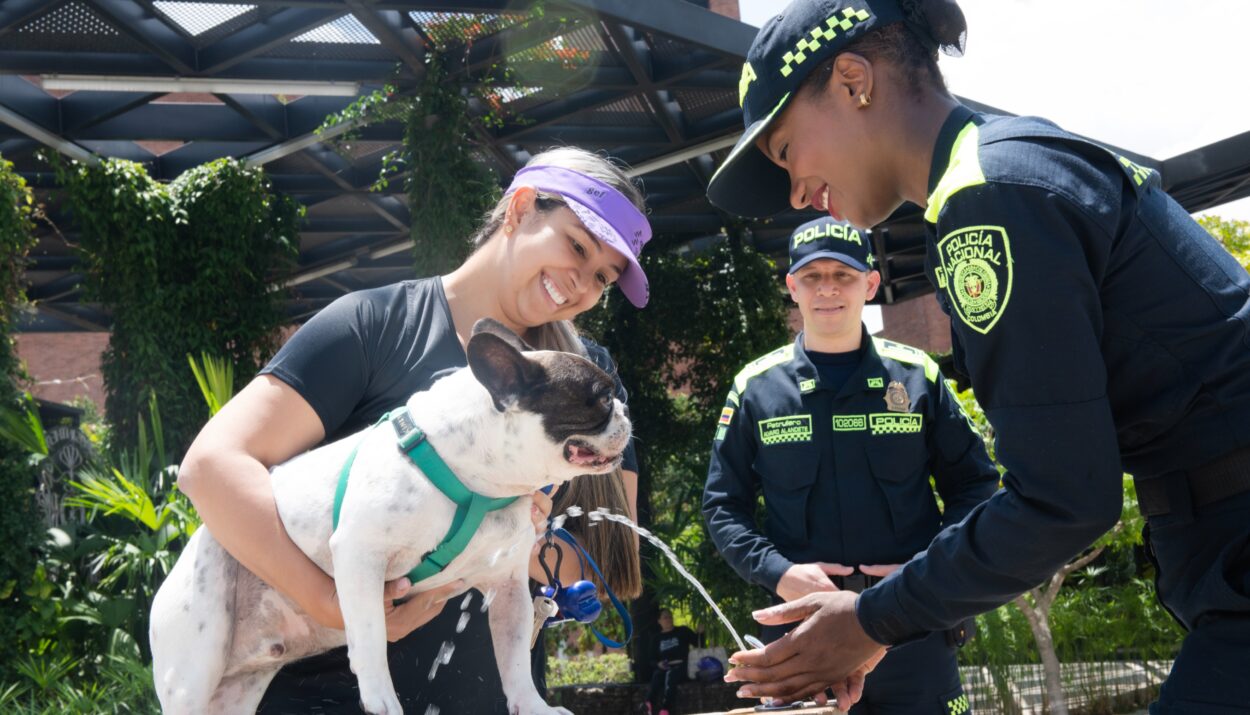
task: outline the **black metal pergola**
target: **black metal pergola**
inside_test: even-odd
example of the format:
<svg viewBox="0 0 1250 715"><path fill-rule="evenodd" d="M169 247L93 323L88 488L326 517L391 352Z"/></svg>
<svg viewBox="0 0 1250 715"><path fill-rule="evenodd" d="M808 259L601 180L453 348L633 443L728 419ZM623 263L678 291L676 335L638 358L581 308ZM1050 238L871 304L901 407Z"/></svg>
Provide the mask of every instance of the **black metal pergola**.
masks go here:
<svg viewBox="0 0 1250 715"><path fill-rule="evenodd" d="M480 160L491 165L505 182L532 155L553 145L570 144L606 152L630 164L645 188L657 239L649 250L667 250L720 232L727 219L705 201L706 183L742 130L737 98L739 70L756 29L681 0L550 0L539 18L503 0L251 0L245 3L145 0L4 0L0 5L0 152L29 180L64 233L44 230L27 272L36 311L22 320L25 331L107 330L108 313L82 299L79 265L65 239L73 242L72 223L57 212L54 179L34 153L45 146L75 158L120 157L143 163L153 177L166 181L203 162L230 155L264 167L278 188L309 208L301 230L300 261L288 314L302 320L344 293L409 277L410 220L400 181L381 191L370 191L385 154L399 146L402 129L396 122L356 128L357 136L337 151L316 130L326 116L347 107L352 96L322 96L306 82L365 92L389 82L412 85L424 73L426 47L443 46L454 80L466 86L486 83L508 120L479 130ZM1166 187L1192 212L1250 195L1250 136L1249 132L1167 160L1120 152L1161 172ZM923 273L923 230L915 209L905 209L876 232L887 304L929 292ZM783 254L789 229L811 216L794 212L750 226L755 245L768 253ZM87 88L54 90L71 79ZM529 70L542 66L558 68L538 75ZM501 64L516 70L500 76Z"/></svg>

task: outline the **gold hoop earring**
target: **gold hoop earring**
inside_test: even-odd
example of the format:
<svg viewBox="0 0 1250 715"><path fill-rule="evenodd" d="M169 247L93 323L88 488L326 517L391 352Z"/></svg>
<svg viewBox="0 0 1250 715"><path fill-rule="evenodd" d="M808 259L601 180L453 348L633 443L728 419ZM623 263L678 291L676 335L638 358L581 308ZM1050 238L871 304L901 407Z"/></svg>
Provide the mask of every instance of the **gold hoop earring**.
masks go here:
<svg viewBox="0 0 1250 715"><path fill-rule="evenodd" d="M858 99L860 108L865 108L871 105L871 99L868 95L864 93L860 93Z"/></svg>

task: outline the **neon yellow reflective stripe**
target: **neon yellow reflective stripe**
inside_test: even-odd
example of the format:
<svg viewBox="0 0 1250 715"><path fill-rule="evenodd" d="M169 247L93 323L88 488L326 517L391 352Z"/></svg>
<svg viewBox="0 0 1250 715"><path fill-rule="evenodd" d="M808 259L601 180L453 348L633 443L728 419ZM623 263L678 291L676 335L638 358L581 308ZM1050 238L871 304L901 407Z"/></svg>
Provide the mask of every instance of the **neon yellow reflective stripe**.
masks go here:
<svg viewBox="0 0 1250 715"><path fill-rule="evenodd" d="M735 407L739 405L739 394L735 391L731 391L728 395L727 402L731 404Z"/></svg>
<svg viewBox="0 0 1250 715"><path fill-rule="evenodd" d="M780 69L780 74L784 77L789 77L808 57L808 52L814 52L822 46L821 40L828 42L837 37L840 32L845 33L857 24L868 20L871 16L867 10L850 7L842 9L841 16L836 13L825 20L823 24L814 27L803 37L798 40L793 50L782 56L784 63Z"/></svg>
<svg viewBox="0 0 1250 715"><path fill-rule="evenodd" d="M890 358L899 362L924 366L926 378L931 382L936 382L941 372L936 362L923 351L903 344L874 337L873 341L879 355Z"/></svg>
<svg viewBox="0 0 1250 715"><path fill-rule="evenodd" d="M951 196L963 189L985 183L985 178L979 163L978 149L979 145L979 131L976 124L970 122L958 135L952 148L950 162L933 193L929 196L924 216L929 223L936 224L939 213Z"/></svg>
<svg viewBox="0 0 1250 715"><path fill-rule="evenodd" d="M735 378L734 391L739 394L743 393L750 379L778 365L788 362L793 359L794 345L788 344L761 357L750 363L739 372Z"/></svg>
<svg viewBox="0 0 1250 715"><path fill-rule="evenodd" d="M742 108L750 83L755 80L757 76L752 65L748 62L744 62L739 84L739 102Z"/></svg>

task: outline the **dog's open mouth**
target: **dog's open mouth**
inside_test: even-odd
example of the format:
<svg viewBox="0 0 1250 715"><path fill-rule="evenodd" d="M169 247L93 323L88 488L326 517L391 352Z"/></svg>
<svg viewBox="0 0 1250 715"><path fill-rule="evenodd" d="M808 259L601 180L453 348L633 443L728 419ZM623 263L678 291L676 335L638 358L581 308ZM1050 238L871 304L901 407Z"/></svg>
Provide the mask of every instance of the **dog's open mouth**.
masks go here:
<svg viewBox="0 0 1250 715"><path fill-rule="evenodd" d="M620 455L606 455L600 452L586 442L578 439L572 439L567 442L564 449L565 460L574 465L598 468L614 463L619 460Z"/></svg>

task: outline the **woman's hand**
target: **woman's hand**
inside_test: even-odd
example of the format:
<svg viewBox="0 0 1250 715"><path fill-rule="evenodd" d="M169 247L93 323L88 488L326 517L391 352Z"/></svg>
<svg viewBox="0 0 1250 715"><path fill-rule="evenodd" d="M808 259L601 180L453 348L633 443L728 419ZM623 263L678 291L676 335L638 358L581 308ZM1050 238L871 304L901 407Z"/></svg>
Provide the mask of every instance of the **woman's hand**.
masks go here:
<svg viewBox="0 0 1250 715"><path fill-rule="evenodd" d="M417 594L404 603L397 604L387 601L386 614L387 637L390 642L397 642L431 620L442 611L447 600L465 591L468 585L463 581L458 580L437 588ZM407 582L406 577L395 582L388 582L388 588L392 583Z"/></svg>
<svg viewBox="0 0 1250 715"><path fill-rule="evenodd" d="M463 581L458 580L435 589L417 594L408 601L400 604L393 603L409 592L411 585L407 576L385 583L383 596L388 640L395 642L431 620L440 613L446 600L466 590L467 586ZM330 580L331 588L317 606L306 609L311 617L322 627L344 630L344 623L336 592Z"/></svg>
<svg viewBox="0 0 1250 715"><path fill-rule="evenodd" d="M541 491L535 491L532 496L531 519L535 527L536 534L540 536L545 533L553 506L553 502L551 497Z"/></svg>

